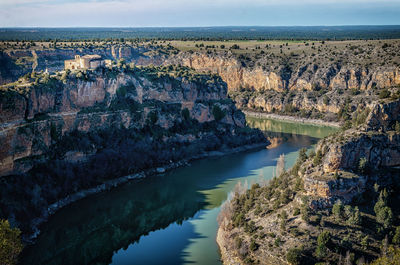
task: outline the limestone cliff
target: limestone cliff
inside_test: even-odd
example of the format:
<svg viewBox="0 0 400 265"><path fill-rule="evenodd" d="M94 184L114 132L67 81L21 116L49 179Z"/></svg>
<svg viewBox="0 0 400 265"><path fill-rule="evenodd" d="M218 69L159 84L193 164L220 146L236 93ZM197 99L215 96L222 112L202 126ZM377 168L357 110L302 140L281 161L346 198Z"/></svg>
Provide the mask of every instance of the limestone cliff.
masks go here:
<svg viewBox="0 0 400 265"><path fill-rule="evenodd" d="M307 57L299 62L296 57L282 57L277 64L277 59L270 61L263 57L251 59L241 59L229 52L227 53L181 53L166 60L163 64L182 64L193 68L199 71L216 73L226 82L232 98L236 101L239 108L271 113L284 113L292 115L301 115L307 117L322 118L328 120L337 120L336 116L330 114L338 114L346 104L346 98L351 97L351 107L355 109L360 104L367 106L376 99L377 90L400 85L400 69L394 65L390 65L383 67L378 65L362 66L356 66L350 63L346 64L336 62L325 65L318 65L309 61ZM273 69L260 66L269 63L275 66Z"/></svg>
<svg viewBox="0 0 400 265"><path fill-rule="evenodd" d="M340 65L334 64L323 67L319 67L311 64L299 65L295 68L290 68L289 75L287 72L290 62L280 65L276 71L268 71L256 66L249 67L231 54L180 53L176 58L172 57L168 63L182 64L204 72L210 71L219 74L228 85L228 89L233 91L242 89L259 92L267 90L274 90L280 92L287 90L315 90L316 87L333 90L337 88L346 89L368 90L374 87L382 88L400 85L400 69L394 66L384 67L375 66L371 69L358 68L351 65ZM253 63L257 65L257 61Z"/></svg>
<svg viewBox="0 0 400 265"><path fill-rule="evenodd" d="M335 263L340 263L346 253L353 252L357 258L363 258L369 262L378 256L383 235L373 229L393 231L394 226L382 223L374 206L381 189L381 195L390 189L393 211L397 211L398 185L400 158L400 125L399 112L400 100L387 100L373 103L368 116L363 123L339 132L320 140L314 152L301 154L292 169L274 178L266 186L255 184L247 191L238 186L232 199L223 206L219 217L220 225L218 232L217 241L221 249L224 264L236 263L241 264L249 263L270 264L289 264L294 260L299 264L314 264L321 261ZM323 231L331 235L330 242L325 255L319 254L320 236ZM343 207L341 213L330 209L339 199ZM368 246L359 246L359 238L368 238ZM343 244L346 239L349 244ZM384 208L391 212L391 208Z"/></svg>
<svg viewBox="0 0 400 265"><path fill-rule="evenodd" d="M316 199L314 203L325 201L321 206L331 205L338 199L348 202L365 190L367 178L366 173L367 169L372 171L384 168L396 167L400 165L400 132L395 130L395 125L400 123L399 114L400 100L383 103L375 103L365 123L355 128L349 129L339 134L333 135L320 141L316 149L317 154L321 157L319 163L315 160L304 165L305 170L304 175L304 185L306 193Z"/></svg>
<svg viewBox="0 0 400 265"><path fill-rule="evenodd" d="M97 46L90 48L76 48L60 47L56 49L4 50L0 55L0 59L7 63L9 72L0 72L0 84L16 80L20 75L31 72L33 68L37 71L47 69L51 71L62 70L64 60L73 58L77 54L98 54L105 58L117 60L124 59L137 65L184 65L199 71L218 74L227 84L229 92L239 108L265 112L285 113L292 115L300 115L304 117L321 118L328 120L338 120L336 116L346 104L346 98L351 97L351 107L356 109L359 104L367 105L375 100L381 89L400 86L400 71L398 65L380 60L397 53L395 47L383 50L378 44L374 43L364 50L363 58L370 56L369 52L380 55L380 59L372 60L369 64L360 59L360 55L353 52L353 46L344 47L340 50L334 50L327 54L300 54L296 53L284 54L276 54L272 53L256 54L249 52L234 53L230 51L201 51L196 52L178 51L169 46L135 45L120 45ZM326 56L331 56L329 61Z"/></svg>
<svg viewBox="0 0 400 265"><path fill-rule="evenodd" d="M38 217L48 215L48 205L82 189L87 189L113 179L157 167L168 167L182 160L203 157L207 152L219 150L224 151L245 145L267 142L262 133L245 127L244 115L227 96L227 86L219 77L195 73L188 68L180 68L175 71L164 68L101 68L94 72L77 72L64 76L59 75L51 76L43 74L33 83L25 82L22 86L10 84L0 89L0 143L0 174L4 184L1 189L1 217L9 219L22 228L25 233L31 232L31 221ZM24 196L17 196L16 190L23 190ZM7 204L12 200L18 204Z"/></svg>

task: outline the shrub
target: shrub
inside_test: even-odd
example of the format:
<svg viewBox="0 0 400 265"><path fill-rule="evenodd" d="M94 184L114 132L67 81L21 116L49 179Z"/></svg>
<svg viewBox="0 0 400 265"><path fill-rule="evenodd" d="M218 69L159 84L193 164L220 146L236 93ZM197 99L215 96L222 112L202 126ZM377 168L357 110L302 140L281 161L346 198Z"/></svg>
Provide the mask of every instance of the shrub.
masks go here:
<svg viewBox="0 0 400 265"><path fill-rule="evenodd" d="M299 208L295 208L293 211L293 216L296 216L300 214L300 209Z"/></svg>
<svg viewBox="0 0 400 265"><path fill-rule="evenodd" d="M385 228L389 228L392 225L393 221L393 214L391 209L387 205L387 199L388 195L386 189L384 189L384 190L380 192L379 198L374 207L374 209L376 216L377 221L382 224Z"/></svg>
<svg viewBox="0 0 400 265"><path fill-rule="evenodd" d="M327 246L331 239L331 235L328 231L324 231L318 236L317 241L317 246L316 253L315 253L318 258L322 258L322 257L326 256L327 252Z"/></svg>
<svg viewBox="0 0 400 265"><path fill-rule="evenodd" d="M307 204L304 204L301 208L301 216L302 220L303 220L308 223L310 220L310 210Z"/></svg>
<svg viewBox="0 0 400 265"><path fill-rule="evenodd" d="M281 237L277 237L274 242L274 244L277 248L278 247L280 246L282 242L280 238Z"/></svg>
<svg viewBox="0 0 400 265"><path fill-rule="evenodd" d="M393 244L400 245L400 226L396 227L395 233L393 237L392 242Z"/></svg>
<svg viewBox="0 0 400 265"><path fill-rule="evenodd" d="M299 156L298 160L302 162L304 162L307 158L307 150L306 148L302 148L302 150L301 148L299 152Z"/></svg>
<svg viewBox="0 0 400 265"><path fill-rule="evenodd" d="M400 122L398 121L396 121L395 126L395 131L399 133L400 133Z"/></svg>
<svg viewBox="0 0 400 265"><path fill-rule="evenodd" d="M252 238L250 245L250 250L254 252L255 251L258 249L258 245Z"/></svg>
<svg viewBox="0 0 400 265"><path fill-rule="evenodd" d="M369 241L368 243L369 239L368 235L364 237L361 242L361 245L365 251L368 247L369 243Z"/></svg>
<svg viewBox="0 0 400 265"><path fill-rule="evenodd" d="M156 111L153 111L149 112L147 119L148 117L148 121L149 125L153 125L157 122L158 118L157 112Z"/></svg>
<svg viewBox="0 0 400 265"><path fill-rule="evenodd" d="M360 158L359 162L359 166L358 168L361 173L365 173L367 168L367 159L363 157L364 158Z"/></svg>
<svg viewBox="0 0 400 265"><path fill-rule="evenodd" d="M222 110L221 109L218 105L214 105L212 111L214 117L216 121L219 121L225 117L226 113Z"/></svg>
<svg viewBox="0 0 400 265"><path fill-rule="evenodd" d="M10 224L9 224L8 220L0 220L0 264L10 264L8 265L16 264L18 256L22 250L23 246L21 242L21 237L20 239L21 231L17 228L11 228Z"/></svg>
<svg viewBox="0 0 400 265"><path fill-rule="evenodd" d="M359 209L357 206L353 208L349 207L351 208L351 212L347 215L347 223L351 225L361 225L362 221L361 216L359 210Z"/></svg>
<svg viewBox="0 0 400 265"><path fill-rule="evenodd" d="M370 264L373 265L393 265L400 264L400 248L395 248L391 246L388 250L386 254L382 256Z"/></svg>
<svg viewBox="0 0 400 265"><path fill-rule="evenodd" d="M333 206L332 208L332 212L337 219L341 219L343 216L343 212L344 208L342 203L339 199Z"/></svg>
<svg viewBox="0 0 400 265"><path fill-rule="evenodd" d="M286 256L287 261L291 264L296 265L300 264L301 263L302 255L302 250L297 248L290 248L287 253Z"/></svg>
<svg viewBox="0 0 400 265"><path fill-rule="evenodd" d="M242 238L238 236L238 237L235 238L235 247L238 249L240 249L242 245L243 240L242 239Z"/></svg>
<svg viewBox="0 0 400 265"><path fill-rule="evenodd" d="M181 114L183 119L187 121L190 119L190 113L188 109L187 108L183 108L185 109L182 109Z"/></svg>
<svg viewBox="0 0 400 265"><path fill-rule="evenodd" d="M382 224L385 228L389 228L392 225L393 221L393 214L391 209L387 205L379 210L376 216L378 222Z"/></svg>
<svg viewBox="0 0 400 265"><path fill-rule="evenodd" d="M318 150L313 160L313 165L317 165L321 164L322 160L322 152L319 150Z"/></svg>
<svg viewBox="0 0 400 265"><path fill-rule="evenodd" d="M391 94L389 90L385 89L384 89L380 91L379 95L379 99L384 99L390 97Z"/></svg>

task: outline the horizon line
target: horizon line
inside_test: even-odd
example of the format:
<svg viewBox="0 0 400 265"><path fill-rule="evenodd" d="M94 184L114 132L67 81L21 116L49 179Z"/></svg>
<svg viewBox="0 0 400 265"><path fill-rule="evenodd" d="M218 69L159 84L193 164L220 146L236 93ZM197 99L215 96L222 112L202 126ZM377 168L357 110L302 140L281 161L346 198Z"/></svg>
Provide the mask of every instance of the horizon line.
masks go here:
<svg viewBox="0 0 400 265"><path fill-rule="evenodd" d="M342 25L267 25L269 26L263 25L224 25L216 26L218 25L208 26L59 26L55 27L51 26L16 26L10 27L4 26L0 26L0 29L23 29L30 28L45 29L49 28L56 29L81 28L111 28L109 29L116 28L213 28L236 27L257 27L261 28L262 27L266 28L271 27L269 28L278 27L288 27L286 28L293 27L373 27L396 26L400 26L400 24L344 24Z"/></svg>

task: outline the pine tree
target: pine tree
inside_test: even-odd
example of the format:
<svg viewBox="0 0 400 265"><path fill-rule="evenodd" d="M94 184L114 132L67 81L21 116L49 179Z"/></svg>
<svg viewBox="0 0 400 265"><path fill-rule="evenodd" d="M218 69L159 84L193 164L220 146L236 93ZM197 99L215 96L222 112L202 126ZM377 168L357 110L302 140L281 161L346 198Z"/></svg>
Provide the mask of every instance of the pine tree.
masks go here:
<svg viewBox="0 0 400 265"><path fill-rule="evenodd" d="M339 221L343 216L343 212L344 208L342 202L339 200L333 205L332 210L333 215L334 213L335 219L336 217Z"/></svg>
<svg viewBox="0 0 400 265"><path fill-rule="evenodd" d="M392 243L398 245L400 245L400 226L396 227L395 235L393 236Z"/></svg>

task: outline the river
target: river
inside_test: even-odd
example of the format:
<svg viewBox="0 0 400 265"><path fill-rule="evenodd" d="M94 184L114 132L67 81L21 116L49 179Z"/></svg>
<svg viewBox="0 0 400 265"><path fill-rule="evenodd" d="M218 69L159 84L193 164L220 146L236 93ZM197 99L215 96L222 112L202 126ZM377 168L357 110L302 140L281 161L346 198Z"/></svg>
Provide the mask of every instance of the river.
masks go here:
<svg viewBox="0 0 400 265"><path fill-rule="evenodd" d="M22 264L64 264L68 265L87 264L107 264L117 265L140 264L221 264L217 245L215 241L217 226L216 220L220 207L238 181L253 183L272 178L277 158L285 153L287 169L293 165L301 148L312 148L318 139L336 131L334 128L292 123L266 119L246 118L249 125L263 130L273 143L273 148L195 161L190 166L176 169L165 174L132 181L127 184L110 191L88 197L64 208L51 217L47 223L42 226L42 231L35 245L26 248L23 253Z"/></svg>

